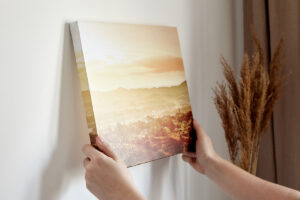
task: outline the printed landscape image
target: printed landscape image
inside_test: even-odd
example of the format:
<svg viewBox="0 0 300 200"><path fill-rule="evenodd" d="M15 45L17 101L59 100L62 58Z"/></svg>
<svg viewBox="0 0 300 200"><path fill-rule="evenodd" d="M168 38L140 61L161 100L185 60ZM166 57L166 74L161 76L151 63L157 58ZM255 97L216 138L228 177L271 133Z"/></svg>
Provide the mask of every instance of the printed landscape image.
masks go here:
<svg viewBox="0 0 300 200"><path fill-rule="evenodd" d="M127 167L180 153L186 149L191 142L192 124L192 115L184 69L176 27L171 27L136 25L87 22L78 24L80 36L81 51L75 51L79 75L89 128L96 126L97 133L112 146L118 155L125 160Z"/></svg>

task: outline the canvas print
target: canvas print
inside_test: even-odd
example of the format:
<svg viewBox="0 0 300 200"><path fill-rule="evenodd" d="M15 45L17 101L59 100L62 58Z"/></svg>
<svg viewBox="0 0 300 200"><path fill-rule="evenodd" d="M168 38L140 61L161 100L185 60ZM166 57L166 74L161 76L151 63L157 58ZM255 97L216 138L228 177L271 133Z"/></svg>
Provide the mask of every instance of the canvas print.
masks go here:
<svg viewBox="0 0 300 200"><path fill-rule="evenodd" d="M92 143L94 136L98 134L113 147L114 151L124 160L128 167L180 153L189 148L192 143L192 114L184 68L177 31L175 27L94 22L76 22L69 24L72 36L78 71L87 121Z"/></svg>

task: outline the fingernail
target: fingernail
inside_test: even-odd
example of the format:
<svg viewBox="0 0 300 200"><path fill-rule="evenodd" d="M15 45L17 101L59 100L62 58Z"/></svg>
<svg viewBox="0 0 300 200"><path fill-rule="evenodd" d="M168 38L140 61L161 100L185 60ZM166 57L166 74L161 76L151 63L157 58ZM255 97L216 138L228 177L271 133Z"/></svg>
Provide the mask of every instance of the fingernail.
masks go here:
<svg viewBox="0 0 300 200"><path fill-rule="evenodd" d="M97 136L96 141L100 146L102 143L102 139L98 136Z"/></svg>

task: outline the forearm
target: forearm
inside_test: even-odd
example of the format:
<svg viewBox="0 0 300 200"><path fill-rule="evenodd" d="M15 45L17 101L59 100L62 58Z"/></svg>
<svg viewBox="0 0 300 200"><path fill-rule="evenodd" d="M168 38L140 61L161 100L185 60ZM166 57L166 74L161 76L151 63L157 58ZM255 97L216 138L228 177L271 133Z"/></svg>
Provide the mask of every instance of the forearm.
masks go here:
<svg viewBox="0 0 300 200"><path fill-rule="evenodd" d="M265 181L261 179L250 174L218 156L215 158L210 160L206 169L205 174L221 188L226 193L233 199L241 200L264 199L271 199L275 200L279 199L294 200L300 200L300 195L298 191L285 187Z"/></svg>
<svg viewBox="0 0 300 200"><path fill-rule="evenodd" d="M125 193L125 194L122 198L122 199L127 200L146 200L146 198L142 196L140 192L136 189L138 188L133 187L135 188L132 188Z"/></svg>

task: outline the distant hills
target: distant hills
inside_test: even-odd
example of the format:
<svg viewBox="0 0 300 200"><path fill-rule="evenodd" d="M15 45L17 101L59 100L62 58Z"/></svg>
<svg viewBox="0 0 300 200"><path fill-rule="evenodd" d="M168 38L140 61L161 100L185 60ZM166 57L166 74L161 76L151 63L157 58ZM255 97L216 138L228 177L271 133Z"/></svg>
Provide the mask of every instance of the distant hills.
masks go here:
<svg viewBox="0 0 300 200"><path fill-rule="evenodd" d="M190 110L190 104L186 80L180 84L176 86L167 87L145 88L130 89L120 88L116 89L112 91L104 92L91 92L92 99L96 120L100 120L99 123L101 123L102 127L113 126L117 123L126 123L135 121L144 120L149 116L156 118L161 117L167 115L174 115L178 109Z"/></svg>
<svg viewBox="0 0 300 200"><path fill-rule="evenodd" d="M146 92L151 90L151 92L154 92L155 90L160 91L176 90L180 90L186 88L187 88L187 83L188 82L184 81L180 84L175 86L163 87L144 88L139 88L129 89L121 87L114 90L105 92L101 92L101 93L106 94L110 93L123 92Z"/></svg>

